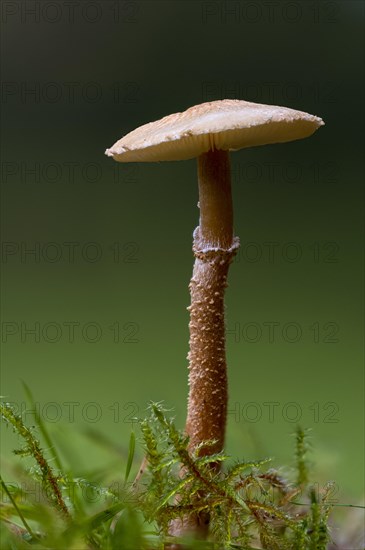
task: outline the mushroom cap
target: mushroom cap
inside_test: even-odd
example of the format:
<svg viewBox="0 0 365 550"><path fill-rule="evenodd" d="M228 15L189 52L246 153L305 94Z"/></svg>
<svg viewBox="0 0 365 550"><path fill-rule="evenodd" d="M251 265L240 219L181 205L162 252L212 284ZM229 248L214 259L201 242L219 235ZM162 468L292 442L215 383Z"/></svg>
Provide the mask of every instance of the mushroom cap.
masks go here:
<svg viewBox="0 0 365 550"><path fill-rule="evenodd" d="M290 141L308 137L324 124L323 119L307 113L284 107L254 103L241 100L227 99L203 103L192 107L185 111L169 115L161 119L141 126L123 137L104 153L120 162L149 162L191 159L211 150L237 150L248 147Z"/></svg>

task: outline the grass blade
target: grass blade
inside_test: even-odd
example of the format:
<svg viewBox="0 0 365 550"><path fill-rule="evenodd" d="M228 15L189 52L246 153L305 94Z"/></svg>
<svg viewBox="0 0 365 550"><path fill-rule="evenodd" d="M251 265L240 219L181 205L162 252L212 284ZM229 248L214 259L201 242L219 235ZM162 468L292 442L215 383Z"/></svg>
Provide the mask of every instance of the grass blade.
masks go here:
<svg viewBox="0 0 365 550"><path fill-rule="evenodd" d="M0 477L0 482L3 489L9 498L20 519L24 526L27 531L33 539L37 539L31 528L27 522L23 514L17 505L1 476Z"/></svg>
<svg viewBox="0 0 365 550"><path fill-rule="evenodd" d="M58 454L44 423L38 411L31 391L27 384L23 380L22 383L26 395L30 403L34 409L34 413L36 422L51 454L57 467L61 471L63 471L61 461Z"/></svg>
<svg viewBox="0 0 365 550"><path fill-rule="evenodd" d="M127 483L133 462L135 451L135 446L136 440L134 431L132 431L130 436L129 447L128 457L126 467L125 473L124 482Z"/></svg>

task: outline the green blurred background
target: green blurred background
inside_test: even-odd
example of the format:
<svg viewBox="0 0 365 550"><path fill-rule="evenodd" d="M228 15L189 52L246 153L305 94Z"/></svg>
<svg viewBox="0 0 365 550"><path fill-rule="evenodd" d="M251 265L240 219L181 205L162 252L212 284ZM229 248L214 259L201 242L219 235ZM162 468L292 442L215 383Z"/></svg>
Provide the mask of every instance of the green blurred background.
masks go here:
<svg viewBox="0 0 365 550"><path fill-rule="evenodd" d="M3 2L2 9L2 206L2 394L23 412L26 407L21 379L31 387L43 416L60 446L74 438L74 455L67 457L71 466L104 465L105 456L81 446L74 432L95 428L126 448L134 416L143 416L148 400L162 401L174 410L179 427L184 425L187 393L187 374L189 281L192 269L192 233L198 222L196 161L121 166L104 155L104 150L129 131L142 124L207 100L233 98L289 106L323 117L326 125L308 140L232 152L232 172L236 234L241 238L242 249L231 268L227 298L227 347L230 387L230 404L227 451L244 458L275 457L275 464L291 464L295 423L312 428L313 460L319 480L336 479L339 501L356 501L364 494L363 342L364 338L362 253L363 249L363 48L364 3L357 1L227 1L88 1L76 2ZM1 431L5 458L17 443L15 435ZM24 420L34 424L34 416L27 412Z"/></svg>

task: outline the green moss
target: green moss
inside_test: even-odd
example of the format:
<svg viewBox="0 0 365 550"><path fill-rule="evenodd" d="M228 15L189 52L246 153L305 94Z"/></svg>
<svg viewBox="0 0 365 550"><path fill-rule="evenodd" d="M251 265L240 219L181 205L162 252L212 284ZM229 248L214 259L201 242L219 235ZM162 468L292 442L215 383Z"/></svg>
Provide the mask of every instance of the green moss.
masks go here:
<svg viewBox="0 0 365 550"><path fill-rule="evenodd" d="M57 471L50 464L55 462L55 447L43 423L32 429L25 426L22 420L8 404L0 404L3 419L24 440L24 446L15 452L19 458L26 456L34 458L34 465L30 468L17 468L18 482L10 484L2 480L3 495L1 511L2 528L2 548L11 550L15 548L64 549L91 549L112 550L163 549L171 539L168 533L172 521L189 515L209 519L210 534L208 540L181 540L185 548L216 549L325 550L330 542L328 521L332 506L327 501L331 492L331 483L318 493L311 479L307 458L308 453L307 434L299 427L296 432L296 471L291 481L270 467L270 459L252 460L234 460L222 453L199 457L199 448L193 457L187 450L188 438L176 429L173 420L168 418L161 404L150 404L147 418L140 422L140 440L147 459L145 472L139 471L134 482L128 481L131 471L136 469L135 449L136 441L134 431L125 450L125 465L121 465L112 483L107 483L111 473L106 471L102 483L93 481L92 473L88 472L76 476L64 471L58 454L56 463ZM35 433L39 430L47 446L47 453ZM35 488L37 483L41 490L37 498ZM215 442L205 442L204 446L212 446ZM221 466L220 470L214 467L218 462ZM32 398L28 389L28 398Z"/></svg>

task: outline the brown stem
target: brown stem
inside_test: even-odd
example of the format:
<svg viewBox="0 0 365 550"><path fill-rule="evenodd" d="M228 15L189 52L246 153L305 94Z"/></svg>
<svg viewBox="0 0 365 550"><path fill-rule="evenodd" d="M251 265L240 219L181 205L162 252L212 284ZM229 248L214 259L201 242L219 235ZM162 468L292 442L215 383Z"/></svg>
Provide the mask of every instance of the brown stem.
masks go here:
<svg viewBox="0 0 365 550"><path fill-rule="evenodd" d="M228 151L214 150L198 156L199 207L200 205L200 233L202 244L208 247L216 247L225 249L229 249L232 245L233 241L233 212L231 187L230 160Z"/></svg>
<svg viewBox="0 0 365 550"><path fill-rule="evenodd" d="M215 446L207 446L200 449L200 455L208 455L221 451L224 445L228 396L225 348L224 297L229 266L239 246L239 239L233 236L233 215L230 176L229 153L225 151L211 151L202 155L198 159L200 225L195 229L193 248L195 260L192 278L189 287L191 295L190 316L189 387L188 410L185 430L189 437L189 449L192 453L198 445L208 440L216 440ZM205 513L203 520L201 516L190 516L173 522L169 533L180 536L188 532L193 533L200 538L206 538L209 521Z"/></svg>
<svg viewBox="0 0 365 550"><path fill-rule="evenodd" d="M212 454L223 449L225 433L227 402L228 396L225 348L224 297L229 266L238 248L238 239L233 239L233 214L230 175L229 151L211 151L200 156L198 162L200 224L194 233L193 251L196 258L191 281L189 286L191 295L190 316L189 389L188 411L186 431L190 438L188 447L192 450L200 443L207 440L217 439L216 445L202 450L201 454Z"/></svg>

